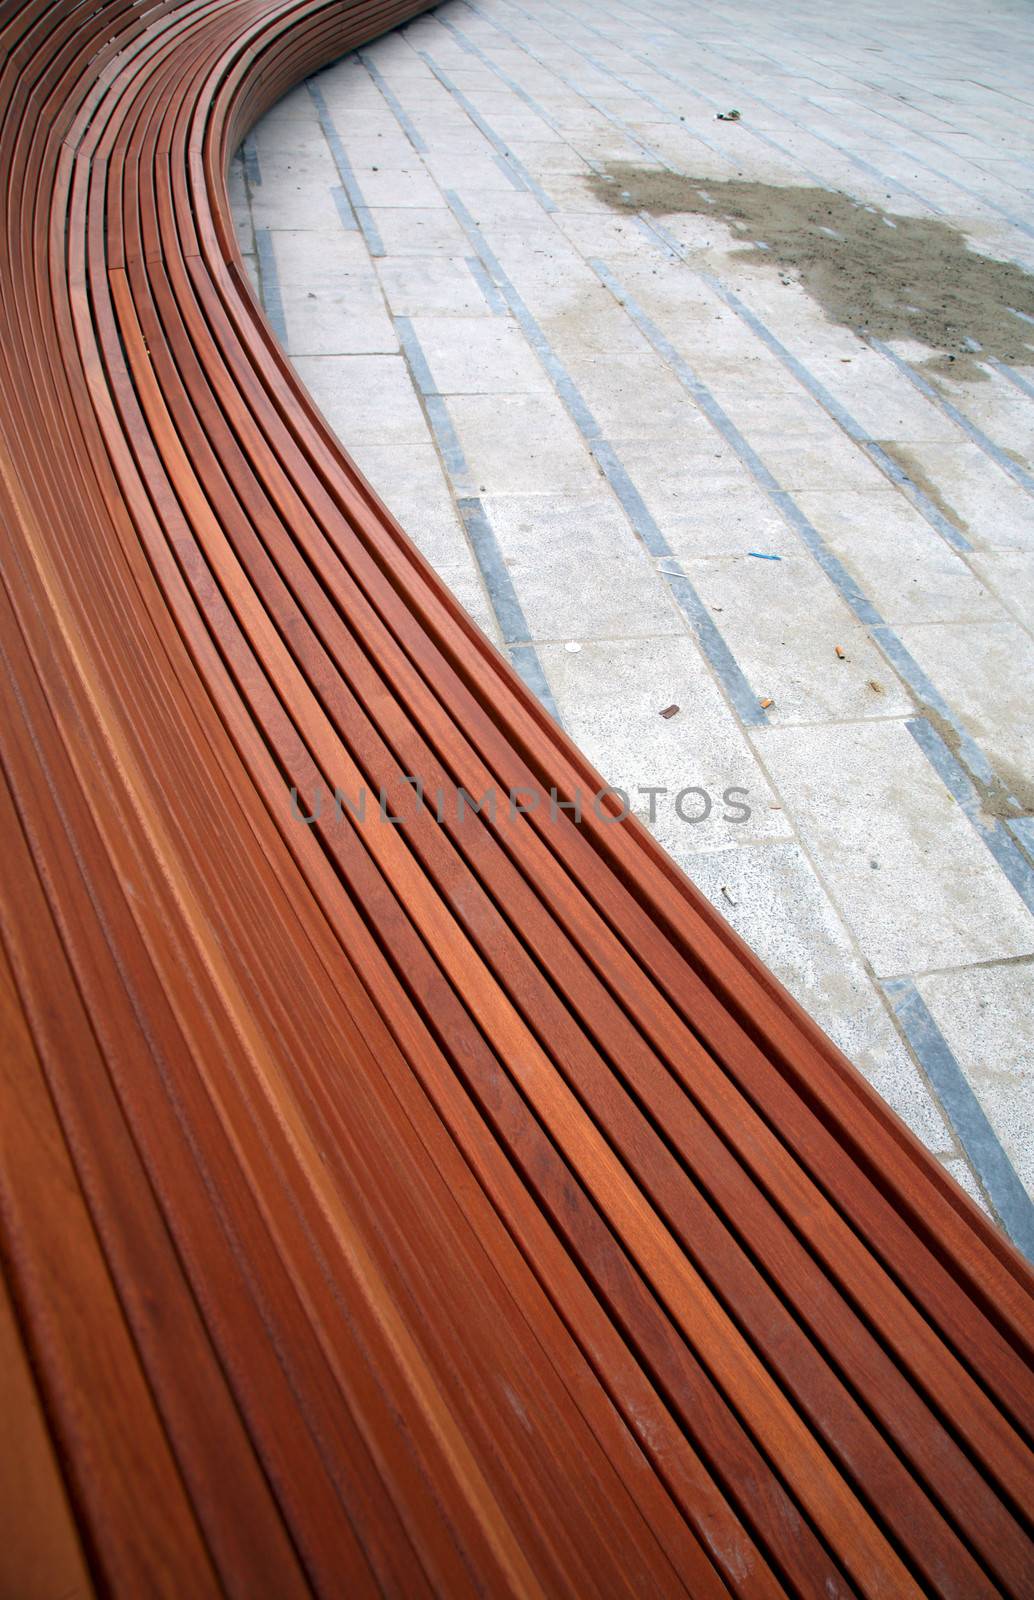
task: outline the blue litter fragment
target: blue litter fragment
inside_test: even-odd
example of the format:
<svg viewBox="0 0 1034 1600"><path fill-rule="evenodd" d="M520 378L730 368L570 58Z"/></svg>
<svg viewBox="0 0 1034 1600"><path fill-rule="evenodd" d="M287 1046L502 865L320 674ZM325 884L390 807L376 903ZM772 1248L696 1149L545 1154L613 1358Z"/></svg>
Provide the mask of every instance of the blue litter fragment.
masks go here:
<svg viewBox="0 0 1034 1600"><path fill-rule="evenodd" d="M753 551L748 551L749 555L758 559L777 561L781 560L781 556L774 554L770 554Z"/></svg>

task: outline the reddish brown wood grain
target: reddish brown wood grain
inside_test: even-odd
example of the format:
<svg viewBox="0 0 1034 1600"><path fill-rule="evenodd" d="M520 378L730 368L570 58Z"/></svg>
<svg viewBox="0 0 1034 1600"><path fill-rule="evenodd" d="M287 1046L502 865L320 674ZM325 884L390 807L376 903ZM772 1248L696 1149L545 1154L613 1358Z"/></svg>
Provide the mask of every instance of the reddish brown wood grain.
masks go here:
<svg viewBox="0 0 1034 1600"><path fill-rule="evenodd" d="M5 334L0 359L0 945L0 1252L8 1293L14 1447L32 1467L18 1544L0 1552L0 1595L66 1582L120 1595L874 1595L1034 1594L1030 1271L635 823L536 814L432 818L411 787L597 792L602 782L480 635L343 455L271 337L238 259L225 189L226 161L261 112L312 69L422 9L411 0L32 1L0 7L0 278ZM404 825L292 818L290 790L384 792Z"/></svg>

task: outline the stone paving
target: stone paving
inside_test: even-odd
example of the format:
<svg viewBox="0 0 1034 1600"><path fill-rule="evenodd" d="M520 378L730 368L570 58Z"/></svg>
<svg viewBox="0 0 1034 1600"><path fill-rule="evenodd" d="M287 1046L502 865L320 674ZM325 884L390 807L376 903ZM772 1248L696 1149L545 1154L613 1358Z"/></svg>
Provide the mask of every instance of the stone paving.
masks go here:
<svg viewBox="0 0 1034 1600"><path fill-rule="evenodd" d="M1034 822L1030 817L1034 772L1034 367L985 360L978 381L956 381L925 364L931 350L907 338L880 344L828 319L791 271L745 259L743 239L715 217L621 211L600 188L610 169L831 188L896 217L938 217L963 229L971 248L1034 271L1034 14L997 0L977 10L953 0L817 4L453 0L293 90L252 132L230 171L242 250L272 326L349 453L444 579L612 784L623 787L672 855L976 1200L1034 1253Z"/></svg>

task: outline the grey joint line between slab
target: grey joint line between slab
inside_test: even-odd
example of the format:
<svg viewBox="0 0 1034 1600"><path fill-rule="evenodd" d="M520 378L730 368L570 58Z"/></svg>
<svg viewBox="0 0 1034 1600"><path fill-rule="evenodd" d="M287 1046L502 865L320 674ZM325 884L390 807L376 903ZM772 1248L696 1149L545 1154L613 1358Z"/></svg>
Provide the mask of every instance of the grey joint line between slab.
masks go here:
<svg viewBox="0 0 1034 1600"><path fill-rule="evenodd" d="M453 191L445 191L449 205L551 381L556 392L627 515L635 531L650 554L670 562L673 570L658 568L742 722L754 726L768 725L758 697L751 687L705 605L643 501L612 445L604 439L598 422L538 324L488 246L463 203Z"/></svg>
<svg viewBox="0 0 1034 1600"><path fill-rule="evenodd" d="M959 761L954 756L928 718L909 719L906 727L991 853L1029 911L1034 916L1034 869L1010 828L1005 822L988 814L983 805L982 796ZM1033 819L1018 819L1029 824ZM1021 828L1019 839L1025 834Z"/></svg>
<svg viewBox="0 0 1034 1600"><path fill-rule="evenodd" d="M1008 1235L1028 1259L1034 1261L1034 1207L974 1092L914 983L906 978L884 982L884 992L913 1051L933 1085L959 1139Z"/></svg>
<svg viewBox="0 0 1034 1600"><path fill-rule="evenodd" d="M352 209L371 256L383 257L386 253L371 212L366 204L321 89L315 79L307 79L306 86L316 108L321 128L340 176L342 188ZM335 196L339 214L343 211L339 198Z"/></svg>
<svg viewBox="0 0 1034 1600"><path fill-rule="evenodd" d="M1009 819L1005 824L1009 831L1034 867L1034 816Z"/></svg>
<svg viewBox="0 0 1034 1600"><path fill-rule="evenodd" d="M1008 365L993 357L988 364L1004 379L1029 398L1034 399L1034 384L1025 378ZM1034 319L1023 319L1030 321L1034 321Z"/></svg>
<svg viewBox="0 0 1034 1600"><path fill-rule="evenodd" d="M277 340L286 351L287 345L287 331L272 236L269 228L259 227L254 229L256 258L259 272L260 295L267 320Z"/></svg>
<svg viewBox="0 0 1034 1600"><path fill-rule="evenodd" d="M883 342L867 335L869 344L894 365L911 384L964 432L992 461L1012 478L1026 493L1034 495L1034 477L1013 460L931 384Z"/></svg>
<svg viewBox="0 0 1034 1600"><path fill-rule="evenodd" d="M514 79L501 68L472 40L454 23L439 15L435 15L434 20L454 36L461 47L480 61L545 124L558 139L565 143L570 143L565 133L550 114ZM603 163L588 157L581 157L593 171L601 175L604 171ZM469 0L464 0L470 9L487 21L492 20L469 4Z"/></svg>
<svg viewBox="0 0 1034 1600"><path fill-rule="evenodd" d="M505 302L486 272L478 256L465 257L467 266L478 285L483 297L493 316L508 317L508 310Z"/></svg>
<svg viewBox="0 0 1034 1600"><path fill-rule="evenodd" d="M558 138L564 139L564 135L559 126L546 110L515 80L493 62L489 56L455 24L442 16L435 14L434 20L454 36L461 48L478 59L549 127Z"/></svg>
<svg viewBox="0 0 1034 1600"><path fill-rule="evenodd" d="M555 201L544 191L531 174L484 119L473 104L440 68L427 51L420 50L416 52L436 78L453 97L510 170L520 181L518 186L534 194L545 211L554 213L558 208Z"/></svg>
<svg viewBox="0 0 1034 1600"><path fill-rule="evenodd" d="M355 232L359 231L359 225L344 188L338 184L331 188L331 193L339 218L342 228L346 231Z"/></svg>
<svg viewBox="0 0 1034 1600"><path fill-rule="evenodd" d="M468 465L443 397L436 390L430 368L409 317L400 315L392 317L410 373L424 404L429 424L456 499L456 504L479 569L511 662L525 683L559 724L561 719L537 652L530 638L530 629L481 498L472 491Z"/></svg>
<svg viewBox="0 0 1034 1600"><path fill-rule="evenodd" d="M250 187L262 187L262 182L261 168L256 144L253 137L250 133L241 144L241 153L247 182Z"/></svg>
<svg viewBox="0 0 1034 1600"><path fill-rule="evenodd" d="M520 192L527 192L526 185L521 176L516 170L510 158L504 156L493 150L492 157L493 162L506 178L511 187Z"/></svg>
<svg viewBox="0 0 1034 1600"><path fill-rule="evenodd" d="M429 153L429 147L411 120L393 91L374 62L369 59L364 51L358 51L357 55L359 60L383 97L416 151L422 155Z"/></svg>

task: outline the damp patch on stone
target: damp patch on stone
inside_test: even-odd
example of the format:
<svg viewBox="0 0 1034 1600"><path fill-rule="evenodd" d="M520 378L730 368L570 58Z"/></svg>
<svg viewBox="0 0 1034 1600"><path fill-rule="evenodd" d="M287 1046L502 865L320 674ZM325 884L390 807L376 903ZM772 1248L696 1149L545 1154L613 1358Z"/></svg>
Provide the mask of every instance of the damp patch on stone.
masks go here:
<svg viewBox="0 0 1034 1600"><path fill-rule="evenodd" d="M883 341L914 340L932 351L927 367L953 378L973 380L987 376L978 363L992 358L1006 364L1034 364L1034 277L1014 263L1001 261L970 249L963 231L941 220L896 215L819 187L778 186L738 179L724 181L684 176L617 162L586 179L596 195L616 210L664 215L690 213L723 222L743 244L733 254L767 271L789 272L820 305L830 320Z"/></svg>

